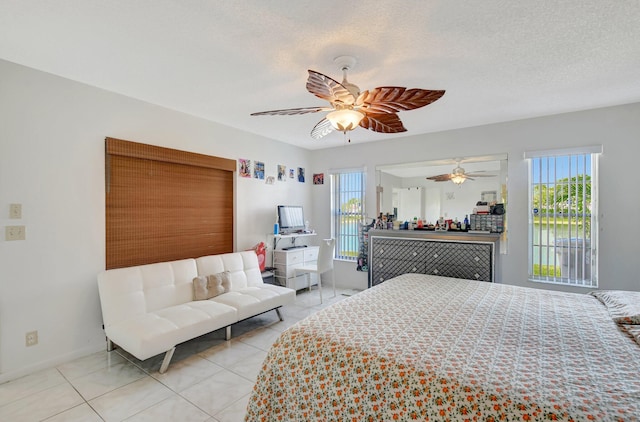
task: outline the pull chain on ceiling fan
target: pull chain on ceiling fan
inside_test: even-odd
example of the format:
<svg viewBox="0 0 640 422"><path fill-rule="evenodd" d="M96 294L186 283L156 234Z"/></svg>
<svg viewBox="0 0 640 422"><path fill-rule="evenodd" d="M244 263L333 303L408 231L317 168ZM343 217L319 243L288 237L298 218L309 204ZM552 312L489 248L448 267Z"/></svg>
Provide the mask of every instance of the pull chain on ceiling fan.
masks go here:
<svg viewBox="0 0 640 422"><path fill-rule="evenodd" d="M348 104L344 108L340 108L327 114L326 118L331 123L332 127L346 134L346 132L355 129L366 116L363 112L355 109L352 104ZM358 86L347 81L347 73L355 64L355 59L352 57L346 56L342 56L335 59L334 62L338 63L343 73L343 79L341 83L342 86L347 89L354 99L360 95L360 90Z"/></svg>
<svg viewBox="0 0 640 422"><path fill-rule="evenodd" d="M439 99L445 94L444 90L409 89L402 87L380 87L361 92L359 87L347 81L347 73L355 64L355 58L348 56L340 56L333 61L340 65L343 75L342 83L313 70L308 70L309 75L306 86L307 90L316 96L329 102L332 106L304 107L300 108L276 110L252 113L251 116L270 115L292 115L313 113L323 111L330 111L311 131L311 138L320 139L335 130L345 133L354 129L359 126L379 133L397 133L406 131L397 113L404 110L411 110L426 106Z"/></svg>

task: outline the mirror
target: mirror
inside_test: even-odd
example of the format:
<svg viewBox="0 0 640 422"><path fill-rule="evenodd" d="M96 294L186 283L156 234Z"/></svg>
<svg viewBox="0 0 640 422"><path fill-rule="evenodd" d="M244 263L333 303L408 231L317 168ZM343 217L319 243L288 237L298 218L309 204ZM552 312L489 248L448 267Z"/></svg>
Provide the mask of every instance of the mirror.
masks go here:
<svg viewBox="0 0 640 422"><path fill-rule="evenodd" d="M470 157L458 157L447 159L390 165L376 165L377 203L377 213L396 215L397 221L412 221L414 217L433 223L440 217L461 221L468 215L472 214L478 201L506 204L507 154ZM462 172L457 167L464 169L464 181L459 184L454 183L448 175ZM433 181L426 178L439 176L438 180L446 178L442 181Z"/></svg>

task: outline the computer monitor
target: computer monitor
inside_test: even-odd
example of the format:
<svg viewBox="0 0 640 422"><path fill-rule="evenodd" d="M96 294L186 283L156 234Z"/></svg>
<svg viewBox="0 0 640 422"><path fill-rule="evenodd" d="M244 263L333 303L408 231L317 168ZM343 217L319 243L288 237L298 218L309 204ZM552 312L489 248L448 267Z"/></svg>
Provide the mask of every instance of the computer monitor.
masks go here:
<svg viewBox="0 0 640 422"><path fill-rule="evenodd" d="M282 234L288 234L305 231L305 224L304 215L302 206L294 205L277 205L279 227Z"/></svg>

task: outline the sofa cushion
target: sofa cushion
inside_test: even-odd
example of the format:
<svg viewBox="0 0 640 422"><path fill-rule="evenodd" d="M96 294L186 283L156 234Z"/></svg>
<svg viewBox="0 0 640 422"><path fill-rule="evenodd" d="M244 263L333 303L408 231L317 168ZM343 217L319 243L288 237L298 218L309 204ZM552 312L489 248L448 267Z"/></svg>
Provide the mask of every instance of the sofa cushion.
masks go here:
<svg viewBox="0 0 640 422"><path fill-rule="evenodd" d="M219 295L230 290L229 272L223 272L206 276L198 276L193 279L193 286L194 300L205 300Z"/></svg>
<svg viewBox="0 0 640 422"><path fill-rule="evenodd" d="M261 302L256 298L250 295L244 294L238 291L231 291L215 297L209 300L235 308L237 311L238 320L242 320L261 313L267 310Z"/></svg>
<svg viewBox="0 0 640 422"><path fill-rule="evenodd" d="M247 284L249 286L261 286L265 284L262 278L260 266L257 255L254 251L246 251L241 253L241 256L243 260L244 272L246 276Z"/></svg>
<svg viewBox="0 0 640 422"><path fill-rule="evenodd" d="M259 287L277 293L281 300L280 304L287 304L295 302L296 294L295 290L281 286L265 283Z"/></svg>
<svg viewBox="0 0 640 422"><path fill-rule="evenodd" d="M206 276L198 276L193 279L193 300L197 301L198 300L205 300L210 298L208 290L209 290L208 285L208 280Z"/></svg>
<svg viewBox="0 0 640 422"><path fill-rule="evenodd" d="M234 291L245 288L249 286L260 286L264 284L260 273L258 260L255 251L244 251L239 252L207 256L196 258L196 263L198 274L202 275L209 274L213 274L224 271L229 271L230 275L230 290Z"/></svg>
<svg viewBox="0 0 640 422"><path fill-rule="evenodd" d="M146 312L150 312L160 309L192 301L192 279L198 275L194 259L185 259L176 261L158 263L139 266L144 286L146 307Z"/></svg>
<svg viewBox="0 0 640 422"><path fill-rule="evenodd" d="M237 312L235 308L211 301L193 301L180 305L174 306L121 321L105 328L106 335L112 339L121 347L139 359L143 360L167 351L176 345L206 333L231 325L237 321Z"/></svg>
<svg viewBox="0 0 640 422"><path fill-rule="evenodd" d="M142 315L155 310L188 302L193 299L192 286L192 279L198 275L194 259L186 259L175 261L158 263L103 271L98 276L98 284L104 322L105 326L120 321L125 321L132 317Z"/></svg>
<svg viewBox="0 0 640 422"><path fill-rule="evenodd" d="M259 287L250 286L237 290L225 293L210 300L231 306L237 309L238 313L238 319L242 320L250 317L276 308L288 303L295 301L295 290L277 286L268 286L264 285ZM277 287L273 290L271 287Z"/></svg>

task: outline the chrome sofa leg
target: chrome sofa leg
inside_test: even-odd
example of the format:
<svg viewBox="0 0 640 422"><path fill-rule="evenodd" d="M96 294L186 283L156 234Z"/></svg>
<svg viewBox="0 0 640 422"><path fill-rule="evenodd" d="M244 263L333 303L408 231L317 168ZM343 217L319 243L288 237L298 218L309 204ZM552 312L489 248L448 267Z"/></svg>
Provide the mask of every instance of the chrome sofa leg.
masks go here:
<svg viewBox="0 0 640 422"><path fill-rule="evenodd" d="M226 329L225 340L227 340L227 341L231 339L231 326L227 326Z"/></svg>
<svg viewBox="0 0 640 422"><path fill-rule="evenodd" d="M168 368L168 366L175 351L175 347L173 347L173 348L167 351L164 358L159 371L162 374L166 372Z"/></svg>
<svg viewBox="0 0 640 422"><path fill-rule="evenodd" d="M280 321L283 321L283 319L282 315L280 311L280 308L276 308L275 310Z"/></svg>
<svg viewBox="0 0 640 422"><path fill-rule="evenodd" d="M107 339L107 351L110 352L114 350L115 348L115 346L113 342L108 338Z"/></svg>

